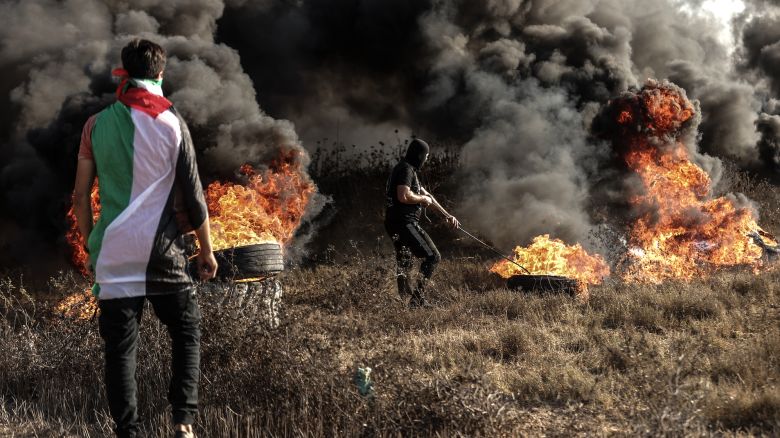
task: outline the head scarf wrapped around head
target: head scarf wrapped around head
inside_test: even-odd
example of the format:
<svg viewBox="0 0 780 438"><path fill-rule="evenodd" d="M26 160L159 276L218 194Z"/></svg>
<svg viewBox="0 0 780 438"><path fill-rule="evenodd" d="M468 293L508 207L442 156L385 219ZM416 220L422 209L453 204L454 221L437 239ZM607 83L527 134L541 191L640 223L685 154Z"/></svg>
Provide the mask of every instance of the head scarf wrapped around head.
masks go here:
<svg viewBox="0 0 780 438"><path fill-rule="evenodd" d="M171 102L163 96L161 85L161 80L131 78L125 69L117 68L112 71L112 76L120 78L120 83L116 91L117 99L124 104L130 107L146 113L155 118L160 114L173 106Z"/></svg>
<svg viewBox="0 0 780 438"><path fill-rule="evenodd" d="M415 138L410 142L404 159L410 164L417 169L421 168L425 162L430 151L429 145L423 140Z"/></svg>

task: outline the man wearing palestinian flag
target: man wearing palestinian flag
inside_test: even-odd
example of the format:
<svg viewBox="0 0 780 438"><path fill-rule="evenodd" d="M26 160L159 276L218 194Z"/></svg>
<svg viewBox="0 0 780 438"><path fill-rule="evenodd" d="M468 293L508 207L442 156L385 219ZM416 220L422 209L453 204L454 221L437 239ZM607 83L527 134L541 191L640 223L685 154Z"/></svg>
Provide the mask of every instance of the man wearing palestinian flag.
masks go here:
<svg viewBox="0 0 780 438"><path fill-rule="evenodd" d="M157 316L167 327L172 340L172 376L169 395L177 437L193 437L192 426L197 409L200 351L200 314L187 264L183 235L194 229L201 248L197 258L199 276L204 280L214 277L217 267L211 248L208 216L191 138L186 125L171 103L163 95L161 85L166 56L161 46L146 40L134 40L121 50L123 68L113 72L122 79L117 92L117 101L89 119L83 129L74 194L74 208L82 236L88 236L86 245L95 279L93 291L100 303L99 330L105 344L105 369L106 389L110 412L116 424L116 434L120 437L136 437L138 421L135 374L139 324L145 300L149 300ZM101 207L100 219L93 225L90 198L91 186L97 175Z"/></svg>

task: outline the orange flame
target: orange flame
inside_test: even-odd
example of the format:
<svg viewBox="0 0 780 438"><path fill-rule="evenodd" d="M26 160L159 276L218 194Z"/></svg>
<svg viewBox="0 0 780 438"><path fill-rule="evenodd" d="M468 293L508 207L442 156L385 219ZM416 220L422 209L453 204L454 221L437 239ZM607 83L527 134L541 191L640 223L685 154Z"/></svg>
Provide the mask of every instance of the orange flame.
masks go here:
<svg viewBox="0 0 780 438"><path fill-rule="evenodd" d="M646 115L649 116L646 126L648 130L664 134L675 133L688 121L695 115L695 109L689 100L676 89L660 84L654 81L650 81L642 90L641 100L644 105Z"/></svg>
<svg viewBox="0 0 780 438"><path fill-rule="evenodd" d="M66 233L66 239L70 246L72 251L72 262L84 276L88 276L89 272L87 268L88 264L88 255L84 248L87 241L81 236L72 201L72 205L67 214L67 218L71 228ZM101 206L100 205L99 193L97 180L96 179L91 191L91 204L93 219L93 223L97 221L100 215Z"/></svg>
<svg viewBox="0 0 780 438"><path fill-rule="evenodd" d="M734 199L729 197L711 198L711 180L705 171L690 160L688 150L684 144L676 139L685 123L695 115L695 108L680 90L670 85L650 82L637 95L638 100L629 119L624 118L625 110L618 115L617 122L624 125L627 120L644 120L644 126L625 139L629 148L623 157L628 169L636 173L642 182L643 192L632 197L629 202L643 212L629 228L628 244L629 248L624 275L625 280L657 283L672 278L689 280L724 267L747 266L758 267L761 261L762 250L747 234L761 230L753 210L736 204Z"/></svg>
<svg viewBox="0 0 780 438"><path fill-rule="evenodd" d="M578 244L569 246L559 239L552 239L546 234L534 238L531 244L526 248L518 246L514 250L514 260L535 275L558 275L574 279L585 285L590 284L599 284L610 274L610 270L604 259L598 255L590 255ZM489 270L505 278L525 274L518 266L506 260L501 260L493 265Z"/></svg>
<svg viewBox="0 0 780 438"><path fill-rule="evenodd" d="M95 298L90 289L86 289L85 291L76 293L69 296L60 301L55 307L55 311L65 317L73 319L90 320L97 310L97 303Z"/></svg>
<svg viewBox="0 0 780 438"><path fill-rule="evenodd" d="M279 242L283 245L289 242L300 223L310 199L316 188L314 184L293 160L286 160L275 164L271 168L259 174L249 165L242 166L239 172L248 178L245 184L215 182L210 184L206 191L206 195L212 231L213 249L218 250L232 247L271 242Z"/></svg>

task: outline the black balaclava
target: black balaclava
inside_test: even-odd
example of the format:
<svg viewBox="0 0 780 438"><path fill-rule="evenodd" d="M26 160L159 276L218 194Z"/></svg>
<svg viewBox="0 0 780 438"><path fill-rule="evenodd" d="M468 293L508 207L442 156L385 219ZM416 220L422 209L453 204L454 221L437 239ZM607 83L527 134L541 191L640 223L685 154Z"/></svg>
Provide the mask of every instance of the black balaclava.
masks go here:
<svg viewBox="0 0 780 438"><path fill-rule="evenodd" d="M429 145L423 140L415 138L410 142L404 159L410 164L417 169L421 168L425 162L430 149Z"/></svg>

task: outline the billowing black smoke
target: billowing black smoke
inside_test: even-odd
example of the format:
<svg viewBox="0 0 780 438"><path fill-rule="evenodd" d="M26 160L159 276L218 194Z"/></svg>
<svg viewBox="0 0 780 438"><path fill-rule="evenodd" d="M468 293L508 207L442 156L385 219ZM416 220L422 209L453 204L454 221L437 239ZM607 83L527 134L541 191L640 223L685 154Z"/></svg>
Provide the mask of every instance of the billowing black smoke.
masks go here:
<svg viewBox="0 0 780 438"><path fill-rule="evenodd" d="M341 134L348 143L373 143L396 130L461 145L463 161L459 210L465 223L507 248L545 231L571 241L584 239L594 223L595 186L610 183L610 146L590 136L592 119L609 99L652 78L673 80L700 104L702 118L697 130L698 159L717 180L720 165L712 156L726 158L745 166L780 163L777 99L780 88L780 7L777 1L747 0L745 11L733 20L734 51L721 41L719 24L694 13L701 0L299 0L218 0L175 1L19 0L0 4L0 92L2 143L0 153L0 230L0 246L40 235L44 241L59 238L60 218L52 213L63 209L71 183L77 137L84 118L110 100L109 69L118 64L118 49L133 35L159 40L172 56L165 80L169 96L193 127L206 173L228 173L246 159L262 164L282 148L301 148L296 131L308 142Z"/></svg>
<svg viewBox="0 0 780 438"><path fill-rule="evenodd" d="M689 144L700 149L695 158L717 181L722 165L712 156L726 158L748 167L780 155L773 148L777 143L766 103L776 85L774 45L778 41L777 2L750 2L732 24L736 47L730 49L719 36L723 26L694 12L702 1L580 0L450 0L434 1L350 0L310 0L299 2L246 2L227 9L219 28L220 39L239 49L248 72L259 83L261 104L275 115L294 120L303 139L333 138L338 128L352 143L372 143L395 128L462 145L463 164L460 212L467 223L507 247L545 231L570 240L583 240L592 226L594 187L610 184L609 147L589 136L591 120L603 104L630 87L640 87L648 78L671 79L699 101L702 117Z"/></svg>

